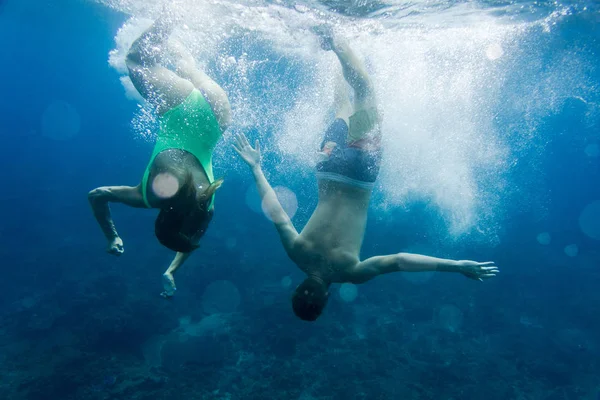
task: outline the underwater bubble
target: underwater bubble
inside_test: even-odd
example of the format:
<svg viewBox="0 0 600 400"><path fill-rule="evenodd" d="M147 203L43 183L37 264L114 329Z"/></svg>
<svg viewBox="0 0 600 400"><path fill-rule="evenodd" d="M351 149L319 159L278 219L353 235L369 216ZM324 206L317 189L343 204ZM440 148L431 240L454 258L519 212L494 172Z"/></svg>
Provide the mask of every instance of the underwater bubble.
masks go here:
<svg viewBox="0 0 600 400"><path fill-rule="evenodd" d="M179 189L179 183L177 178L173 175L169 173L159 173L152 182L152 189L154 194L161 199L165 199L170 198L176 194Z"/></svg>
<svg viewBox="0 0 600 400"><path fill-rule="evenodd" d="M301 13L305 13L311 10L306 6L301 4L295 4L294 7L295 10Z"/></svg>
<svg viewBox="0 0 600 400"><path fill-rule="evenodd" d="M596 200L585 207L581 213L579 219L579 224L580 228L584 234L593 239L600 240L600 200Z"/></svg>
<svg viewBox="0 0 600 400"><path fill-rule="evenodd" d="M201 336L208 336L221 335L227 333L229 329L229 323L227 318L222 314L212 314L202 318L199 322L195 323L188 322L182 324L180 320L180 326L178 330L179 333L184 335L200 337Z"/></svg>
<svg viewBox="0 0 600 400"><path fill-rule="evenodd" d="M462 325L463 319L463 314L461 310L457 307L453 305L447 304L442 307L439 312L439 320L442 327L447 330L451 332L457 332Z"/></svg>
<svg viewBox="0 0 600 400"><path fill-rule="evenodd" d="M67 140L73 138L79 133L81 120L79 115L74 106L64 101L55 101L48 106L42 115L41 126L42 134L46 137L56 140Z"/></svg>
<svg viewBox="0 0 600 400"><path fill-rule="evenodd" d="M252 185L247 189L246 194L246 198L245 196L247 206L253 211L257 213L261 213L262 212L261 201L258 191L254 185Z"/></svg>
<svg viewBox="0 0 600 400"><path fill-rule="evenodd" d="M600 156L600 146L597 144L591 144L587 146L586 145L585 152L588 157L596 157Z"/></svg>
<svg viewBox="0 0 600 400"><path fill-rule="evenodd" d="M282 277L281 284L283 288L288 288L291 286L292 282L292 281L291 277L287 276L283 278Z"/></svg>
<svg viewBox="0 0 600 400"><path fill-rule="evenodd" d="M234 237L228 237L225 242L226 248L229 250L231 250L235 248L237 244L237 239Z"/></svg>
<svg viewBox="0 0 600 400"><path fill-rule="evenodd" d="M240 294L236 286L232 282L225 280L218 280L220 281L215 281L208 285L202 297L202 306L205 312L212 314L217 313L227 313L234 312L240 304Z"/></svg>
<svg viewBox="0 0 600 400"><path fill-rule="evenodd" d="M572 245L567 245L564 249L565 254L570 257L576 257L578 254L579 250L577 245L575 244L570 244Z"/></svg>
<svg viewBox="0 0 600 400"><path fill-rule="evenodd" d="M488 59L493 61L498 59L503 56L504 52L503 49L500 44L495 43L487 47L486 51L486 55Z"/></svg>
<svg viewBox="0 0 600 400"><path fill-rule="evenodd" d="M293 218L298 208L298 203L297 198L294 192L288 188L283 186L278 186L273 188L282 207L291 220ZM266 210L265 211L265 206L263 203L262 208L265 215L270 219Z"/></svg>
<svg viewBox="0 0 600 400"><path fill-rule="evenodd" d="M548 232L544 232L537 235L537 242L543 245L549 245L551 241L551 237L549 233Z"/></svg>
<svg viewBox="0 0 600 400"><path fill-rule="evenodd" d="M346 302L353 302L357 297L358 293L357 286L351 283L345 283L340 286L339 293L342 300Z"/></svg>

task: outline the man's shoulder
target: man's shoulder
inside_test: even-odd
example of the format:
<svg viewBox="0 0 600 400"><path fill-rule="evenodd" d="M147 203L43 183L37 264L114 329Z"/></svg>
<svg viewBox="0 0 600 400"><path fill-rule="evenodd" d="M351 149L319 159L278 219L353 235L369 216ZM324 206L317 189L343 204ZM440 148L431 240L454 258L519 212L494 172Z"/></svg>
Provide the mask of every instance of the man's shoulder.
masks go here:
<svg viewBox="0 0 600 400"><path fill-rule="evenodd" d="M301 258L310 255L313 251L314 246L311 241L310 241L305 238L300 234L295 237L290 248L290 256L294 258Z"/></svg>

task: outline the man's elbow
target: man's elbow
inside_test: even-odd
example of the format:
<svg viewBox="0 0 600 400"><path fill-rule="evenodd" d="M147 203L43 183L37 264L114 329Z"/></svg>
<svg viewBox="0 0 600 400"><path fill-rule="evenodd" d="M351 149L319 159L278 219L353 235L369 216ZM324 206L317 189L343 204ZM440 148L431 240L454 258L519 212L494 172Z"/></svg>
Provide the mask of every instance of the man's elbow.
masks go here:
<svg viewBox="0 0 600 400"><path fill-rule="evenodd" d="M87 197L88 197L88 201L93 205L101 201L109 201L109 196L110 198L111 193L109 189L104 187L100 187L89 191Z"/></svg>

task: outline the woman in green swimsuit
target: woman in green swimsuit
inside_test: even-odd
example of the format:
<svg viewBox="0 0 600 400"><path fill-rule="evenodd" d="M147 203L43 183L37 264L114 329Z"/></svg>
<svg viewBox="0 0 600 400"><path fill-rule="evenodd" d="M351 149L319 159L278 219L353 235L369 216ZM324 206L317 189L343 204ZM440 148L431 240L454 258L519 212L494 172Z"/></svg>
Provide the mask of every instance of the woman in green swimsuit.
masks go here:
<svg viewBox="0 0 600 400"><path fill-rule="evenodd" d="M160 128L154 150L140 184L136 186L112 186L100 187L91 191L88 196L95 217L108 241L107 252L118 256L124 252L123 242L117 232L110 213L109 202L122 203L132 207L160 209L155 225L155 233L160 243L178 253L163 276L164 297L171 297L176 289L173 275L198 245L198 241L205 232L213 214L214 194L223 180L215 180L212 168L212 152L223 132L230 123L230 106L227 96L221 87L196 67L193 58L183 51L180 45L170 44L170 50L176 49L178 56L173 72L160 64L160 58L173 27L169 22L160 19L133 43L127 57L127 65L132 82L141 95L155 108L159 118Z"/></svg>

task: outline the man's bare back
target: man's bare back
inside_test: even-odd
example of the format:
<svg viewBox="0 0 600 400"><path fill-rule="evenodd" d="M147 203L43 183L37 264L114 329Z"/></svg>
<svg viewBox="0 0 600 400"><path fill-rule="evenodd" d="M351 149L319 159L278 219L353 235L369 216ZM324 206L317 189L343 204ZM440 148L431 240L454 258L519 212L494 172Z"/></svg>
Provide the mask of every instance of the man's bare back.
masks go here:
<svg viewBox="0 0 600 400"><path fill-rule="evenodd" d="M323 180L319 184L319 202L309 221L295 240L291 252L290 257L302 271L309 275L317 276L326 281L337 283L352 281L352 272L357 266L360 261L359 257L367 221L367 213L371 192L336 182Z"/></svg>

